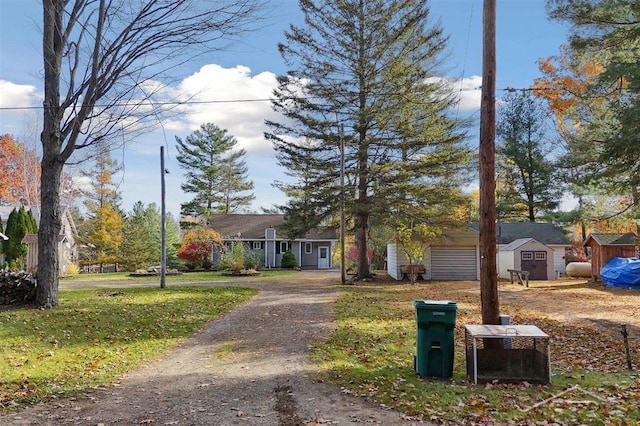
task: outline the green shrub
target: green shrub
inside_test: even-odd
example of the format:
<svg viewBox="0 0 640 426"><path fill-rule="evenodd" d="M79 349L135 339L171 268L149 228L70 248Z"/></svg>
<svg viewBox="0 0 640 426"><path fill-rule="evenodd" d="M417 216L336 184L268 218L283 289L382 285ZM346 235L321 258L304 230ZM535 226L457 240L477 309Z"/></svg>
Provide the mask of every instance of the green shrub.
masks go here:
<svg viewBox="0 0 640 426"><path fill-rule="evenodd" d="M241 242L235 242L231 250L223 252L221 256L220 265L223 269L230 270L234 272L239 272L245 268L245 256L244 247Z"/></svg>
<svg viewBox="0 0 640 426"><path fill-rule="evenodd" d="M295 256L291 250L287 250L283 255L281 263L281 268L290 269L294 268L298 266Z"/></svg>
<svg viewBox="0 0 640 426"><path fill-rule="evenodd" d="M258 269L260 265L260 259L259 254L253 251L249 251L245 253L244 264L246 269Z"/></svg>

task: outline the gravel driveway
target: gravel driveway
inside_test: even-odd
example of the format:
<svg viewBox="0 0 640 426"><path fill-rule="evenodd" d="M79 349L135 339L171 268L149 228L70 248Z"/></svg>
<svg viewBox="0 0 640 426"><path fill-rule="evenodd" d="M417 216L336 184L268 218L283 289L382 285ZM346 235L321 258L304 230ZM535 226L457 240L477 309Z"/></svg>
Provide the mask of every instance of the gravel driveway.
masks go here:
<svg viewBox="0 0 640 426"><path fill-rule="evenodd" d="M310 347L317 340L326 339L336 326L333 304L337 294L331 283L339 282L339 272L304 271L281 283L245 285L258 288L262 291L253 299L205 326L203 330L161 359L127 375L113 386L72 398L55 400L33 406L19 413L0 416L0 424L19 425L140 425L276 425L283 426L298 425L362 423L392 425L407 424L398 413L376 407L364 400L342 394L339 387L313 381L309 376L316 367L306 358Z"/></svg>

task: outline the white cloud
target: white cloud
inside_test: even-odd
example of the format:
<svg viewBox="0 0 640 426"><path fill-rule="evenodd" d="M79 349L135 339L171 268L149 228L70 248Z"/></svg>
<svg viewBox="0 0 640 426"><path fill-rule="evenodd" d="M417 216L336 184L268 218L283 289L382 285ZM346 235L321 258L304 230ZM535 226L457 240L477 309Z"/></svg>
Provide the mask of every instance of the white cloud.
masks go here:
<svg viewBox="0 0 640 426"><path fill-rule="evenodd" d="M30 85L21 85L5 80L0 80L0 108L10 108L12 109L0 110L0 128L2 133L9 133L18 136L24 131L26 116L24 108L36 106L41 104L42 97L42 93L37 92L36 86Z"/></svg>
<svg viewBox="0 0 640 426"><path fill-rule="evenodd" d="M20 85L4 80L0 80L0 108L20 108L34 106L36 99L36 87L29 85Z"/></svg>
<svg viewBox="0 0 640 426"><path fill-rule="evenodd" d="M459 109L463 111L472 111L480 108L481 98L481 92L482 76L472 76L470 77L452 81L451 83L455 89L459 94Z"/></svg>
<svg viewBox="0 0 640 426"><path fill-rule="evenodd" d="M269 100L276 85L276 75L270 72L265 72L252 76L249 68L241 65L231 68L224 68L218 65L212 64L204 66L197 72L183 80L174 91L182 100L189 99L189 103L182 109L184 115L181 120L174 119L165 123L165 129L181 133L188 133L196 129L202 124L210 122L229 131L239 142L239 146L255 153L271 154L273 147L263 138L263 132L267 130L264 119L273 119L278 115L272 109Z"/></svg>

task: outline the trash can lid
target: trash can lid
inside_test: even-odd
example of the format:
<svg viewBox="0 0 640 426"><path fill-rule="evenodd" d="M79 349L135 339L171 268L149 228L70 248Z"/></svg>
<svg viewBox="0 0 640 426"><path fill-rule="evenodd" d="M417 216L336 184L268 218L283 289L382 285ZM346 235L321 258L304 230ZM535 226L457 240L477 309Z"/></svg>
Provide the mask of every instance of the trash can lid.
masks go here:
<svg viewBox="0 0 640 426"><path fill-rule="evenodd" d="M438 306L444 308L452 308L456 307L456 303L452 301L448 300L417 300L413 303L416 308L421 306L424 307L428 307L426 306L433 307Z"/></svg>

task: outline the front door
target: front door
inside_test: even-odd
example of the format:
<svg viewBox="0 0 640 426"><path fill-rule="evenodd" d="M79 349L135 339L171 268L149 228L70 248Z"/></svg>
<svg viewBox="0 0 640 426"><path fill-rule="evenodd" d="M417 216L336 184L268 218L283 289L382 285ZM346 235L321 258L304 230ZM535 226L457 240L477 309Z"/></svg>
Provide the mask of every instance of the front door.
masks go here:
<svg viewBox="0 0 640 426"><path fill-rule="evenodd" d="M523 251L521 254L521 270L529 272L529 280L548 280L547 271L547 253L544 251Z"/></svg>
<svg viewBox="0 0 640 426"><path fill-rule="evenodd" d="M320 246L318 249L318 266L317 264L318 269L329 269L330 265L329 252L329 247L325 246Z"/></svg>

